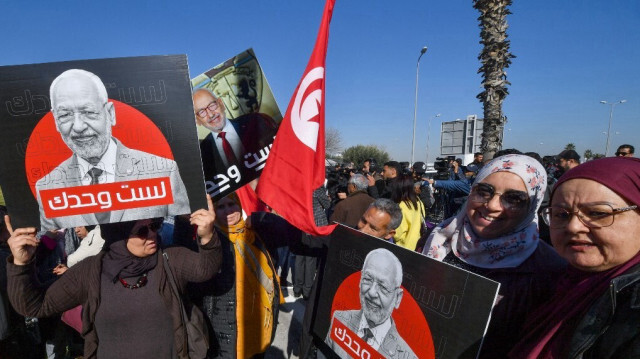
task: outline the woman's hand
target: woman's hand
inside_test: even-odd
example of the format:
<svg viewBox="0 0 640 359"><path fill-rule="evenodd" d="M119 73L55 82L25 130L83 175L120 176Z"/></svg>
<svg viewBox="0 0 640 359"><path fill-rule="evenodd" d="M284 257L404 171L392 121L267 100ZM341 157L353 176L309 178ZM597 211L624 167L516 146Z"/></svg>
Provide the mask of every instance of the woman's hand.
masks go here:
<svg viewBox="0 0 640 359"><path fill-rule="evenodd" d="M11 237L7 241L13 256L13 263L16 265L26 265L31 259L34 256L37 246L40 242L36 237L36 228L32 227L12 229L9 216L5 214L4 218L6 227Z"/></svg>
<svg viewBox="0 0 640 359"><path fill-rule="evenodd" d="M191 214L190 219L190 223L197 226L197 234L201 239L201 244L204 245L211 241L215 234L214 228L215 214L214 208L211 197L207 193L207 198L208 210L200 209Z"/></svg>

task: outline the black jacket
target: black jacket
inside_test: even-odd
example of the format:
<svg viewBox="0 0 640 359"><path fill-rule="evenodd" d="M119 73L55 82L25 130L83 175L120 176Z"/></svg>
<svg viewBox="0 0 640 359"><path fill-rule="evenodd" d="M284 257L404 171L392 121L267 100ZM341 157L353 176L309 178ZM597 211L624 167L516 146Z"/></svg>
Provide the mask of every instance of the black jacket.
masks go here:
<svg viewBox="0 0 640 359"><path fill-rule="evenodd" d="M569 346L568 358L640 358L640 265L633 268L627 273L612 280L608 291L603 294L588 310L581 319L577 326Z"/></svg>

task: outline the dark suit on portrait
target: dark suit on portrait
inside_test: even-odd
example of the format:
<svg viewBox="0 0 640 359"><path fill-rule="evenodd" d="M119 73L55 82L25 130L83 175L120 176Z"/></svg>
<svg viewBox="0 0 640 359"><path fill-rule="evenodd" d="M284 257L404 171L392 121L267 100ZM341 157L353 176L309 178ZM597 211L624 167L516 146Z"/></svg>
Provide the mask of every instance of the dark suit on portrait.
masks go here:
<svg viewBox="0 0 640 359"><path fill-rule="evenodd" d="M417 357L407 343L401 337L396 328L395 322L391 318L391 326L378 349L378 352L386 358L403 358L401 359L417 358ZM361 310L351 310L347 311L335 311L331 323L335 319L339 320L354 333L357 333L361 318L363 314ZM340 358L351 358L340 346L331 339L331 333L328 333L325 342Z"/></svg>
<svg viewBox="0 0 640 359"><path fill-rule="evenodd" d="M232 125L237 133L241 141L245 151L238 159L243 162L245 153L257 153L261 149L271 144L275 135L277 130L277 126L274 120L266 114L258 113L249 113L232 120L227 119ZM217 174L222 173L226 173L227 169L222 158L225 154L220 154L216 145L213 133L209 133L200 144L204 176L205 180L210 180ZM255 170L247 168L243 165L239 168L243 179L250 175L253 178L257 177L252 175L256 174Z"/></svg>
<svg viewBox="0 0 640 359"><path fill-rule="evenodd" d="M119 182L162 177L169 177L173 196L174 204L119 210L109 212L109 223L177 215L190 213L190 206L185 186L180 176L177 164L172 160L126 147L118 140L113 138L116 144L116 159L115 182ZM87 225L99 224L95 214L74 215L51 218L45 217L39 193L42 190L71 187L82 186L81 179L82 175L79 170L77 156L74 154L36 183L37 196L40 212L41 229L56 229Z"/></svg>

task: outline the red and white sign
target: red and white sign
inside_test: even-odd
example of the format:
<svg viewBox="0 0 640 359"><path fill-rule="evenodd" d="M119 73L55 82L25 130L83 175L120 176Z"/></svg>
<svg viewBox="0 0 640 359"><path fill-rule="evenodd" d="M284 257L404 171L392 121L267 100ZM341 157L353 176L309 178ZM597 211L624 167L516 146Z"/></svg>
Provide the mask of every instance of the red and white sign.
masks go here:
<svg viewBox="0 0 640 359"><path fill-rule="evenodd" d="M173 196L169 177L154 178L94 185L70 187L55 189L41 190L40 195L45 215L47 218L94 213L162 205L169 205L173 203Z"/></svg>

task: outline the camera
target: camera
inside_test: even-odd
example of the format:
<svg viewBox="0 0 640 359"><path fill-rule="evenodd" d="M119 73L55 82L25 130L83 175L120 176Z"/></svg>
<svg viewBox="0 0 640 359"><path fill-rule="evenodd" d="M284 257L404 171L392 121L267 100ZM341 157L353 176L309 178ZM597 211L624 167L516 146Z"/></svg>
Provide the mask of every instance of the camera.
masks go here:
<svg viewBox="0 0 640 359"><path fill-rule="evenodd" d="M373 175L374 173L378 173L380 172L380 168L379 168L376 160L372 158L366 160L363 162L369 162L369 171L367 172L362 172L363 175Z"/></svg>
<svg viewBox="0 0 640 359"><path fill-rule="evenodd" d="M449 178L449 170L451 162L455 160L455 156L447 156L446 158L438 157L434 163L434 168L437 172L433 179L440 180L445 180Z"/></svg>

